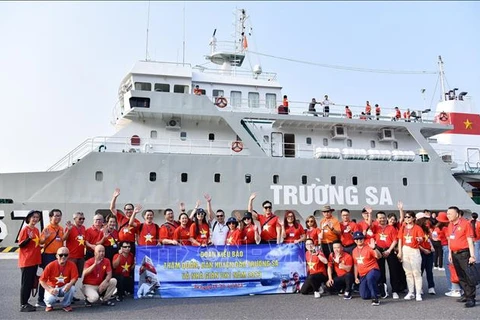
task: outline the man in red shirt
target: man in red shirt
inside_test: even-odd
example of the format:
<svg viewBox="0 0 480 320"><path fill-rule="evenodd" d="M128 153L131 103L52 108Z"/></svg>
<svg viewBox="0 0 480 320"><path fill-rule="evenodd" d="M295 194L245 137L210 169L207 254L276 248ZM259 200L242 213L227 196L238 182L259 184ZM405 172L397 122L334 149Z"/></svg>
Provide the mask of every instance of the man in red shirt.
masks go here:
<svg viewBox="0 0 480 320"><path fill-rule="evenodd" d="M354 273L355 283L360 284L359 289L362 299L372 299L372 305L377 306L380 304L378 298L379 297L377 284L381 274L378 266L377 259L381 258L381 254L376 248L374 239L372 238L368 246L364 242L365 237L363 233L359 231L356 231L353 236L357 246L353 251L352 255L354 260Z"/></svg>
<svg viewBox="0 0 480 320"><path fill-rule="evenodd" d="M351 292L353 283L353 275L352 271L353 263L353 259L351 255L343 250L343 245L338 241L333 242L333 251L330 255L328 259L328 280L326 284L328 288L329 287L333 289L333 291L343 292L343 296L346 301L352 298Z"/></svg>
<svg viewBox="0 0 480 320"><path fill-rule="evenodd" d="M334 211L334 209L327 205L322 207L322 213L324 217L320 222L319 225L321 242L322 252L328 257L333 250L333 242L339 240L341 235L341 228L340 223L332 214Z"/></svg>
<svg viewBox="0 0 480 320"><path fill-rule="evenodd" d="M88 308L96 301L101 300L103 305L112 306L116 305L110 299L116 287L117 282L116 278L112 278L112 270L110 261L105 256L105 249L103 245L96 245L94 253L94 257L86 261L83 273L83 284L82 291L86 297L85 304Z"/></svg>
<svg viewBox="0 0 480 320"><path fill-rule="evenodd" d="M257 195L253 192L249 199L248 208L248 212L252 212L253 218L259 221L261 225L261 243L266 244L280 244L282 232L281 231L281 226L279 223L278 218L274 213L273 215L272 203L267 200L262 203L262 206L264 211L264 215L255 213L257 212L253 210L253 201Z"/></svg>
<svg viewBox="0 0 480 320"><path fill-rule="evenodd" d="M135 209L134 205L130 203L125 204L124 208L125 214L124 214L119 210L116 209L116 201L120 193L120 189L116 188L113 194L110 206L110 211L116 216L118 225L117 224L117 228L119 235L119 241L126 241L130 242L131 246L131 251L135 256L135 236L137 232L137 228L139 227L140 223L139 219L135 219L133 225L129 225L130 221L130 217L132 216ZM137 204L137 212L141 211L141 206Z"/></svg>
<svg viewBox="0 0 480 320"><path fill-rule="evenodd" d="M129 242L124 241L120 243L120 249L118 253L113 257L113 261L112 265L113 269L113 276L117 281L117 301L123 301L126 292L133 293L134 283L133 275L134 263L134 257L131 252L131 246Z"/></svg>
<svg viewBox="0 0 480 320"><path fill-rule="evenodd" d="M345 208L341 210L341 217L342 221L340 225L341 229L341 238L340 238L343 249L343 251L348 252L350 255L355 247L355 243L353 239L353 232L358 231L358 227L355 222L351 221L350 215L350 211Z"/></svg>
<svg viewBox="0 0 480 320"><path fill-rule="evenodd" d="M164 212L165 222L160 226L159 231L159 242L160 244L169 245L178 245L178 243L174 238L174 234L175 230L181 225L176 221L174 219L174 213L172 209L171 208L167 208Z"/></svg>
<svg viewBox="0 0 480 320"><path fill-rule="evenodd" d="M72 261L77 266L78 274L82 275L85 261L86 238L86 229L84 225L85 218L83 212L77 212L73 214L74 223L72 225L71 221L67 221L66 226L64 231L66 240L66 246L69 251L69 261Z"/></svg>
<svg viewBox="0 0 480 320"><path fill-rule="evenodd" d="M93 225L85 231L86 249L87 247L86 254L86 259L89 259L94 256L94 251L96 246L102 244L105 239L105 235L102 229L103 228L104 218L101 214L96 214L93 218Z"/></svg>
<svg viewBox="0 0 480 320"><path fill-rule="evenodd" d="M78 279L78 275L77 266L73 262L68 260L69 254L69 250L65 246L58 249L56 254L57 260L49 263L44 270L39 280L40 284L45 290L45 297L44 299L46 306L45 312L49 312L53 310L53 305L59 298L63 297L62 305L64 311L69 312L73 311L71 305L75 290L75 284Z"/></svg>
<svg viewBox="0 0 480 320"><path fill-rule="evenodd" d="M460 284L464 291L464 296L458 299L459 302L465 302L465 307L469 308L475 306L476 282L468 276L467 270L470 264L474 264L477 261L474 253L473 232L470 222L466 219L460 216L460 211L458 207L453 206L448 208L447 212L447 216L450 223L447 230L449 251L449 261L453 262Z"/></svg>

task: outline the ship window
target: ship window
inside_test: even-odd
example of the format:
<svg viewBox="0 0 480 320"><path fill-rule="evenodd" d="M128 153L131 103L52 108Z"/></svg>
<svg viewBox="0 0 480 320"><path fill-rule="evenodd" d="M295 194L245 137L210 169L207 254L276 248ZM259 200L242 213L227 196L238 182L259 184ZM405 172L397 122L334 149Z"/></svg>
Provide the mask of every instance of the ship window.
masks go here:
<svg viewBox="0 0 480 320"><path fill-rule="evenodd" d="M249 108L258 108L259 106L259 93L257 92L249 92L248 95L248 102Z"/></svg>
<svg viewBox="0 0 480 320"><path fill-rule="evenodd" d="M151 91L151 83L143 82L135 82L135 90L146 91Z"/></svg>
<svg viewBox="0 0 480 320"><path fill-rule="evenodd" d="M398 149L398 142L397 141L393 141L392 144L393 149Z"/></svg>
<svg viewBox="0 0 480 320"><path fill-rule="evenodd" d="M267 110L268 109L276 109L276 94L270 93L266 93L265 100Z"/></svg>
<svg viewBox="0 0 480 320"><path fill-rule="evenodd" d="M221 177L220 173L215 173L214 176L214 182L219 183L220 183L220 179Z"/></svg>
<svg viewBox="0 0 480 320"><path fill-rule="evenodd" d="M101 171L96 171L95 176L95 180L98 181L103 181L103 172Z"/></svg>
<svg viewBox="0 0 480 320"><path fill-rule="evenodd" d="M278 184L279 182L279 175L273 175L273 184Z"/></svg>
<svg viewBox="0 0 480 320"><path fill-rule="evenodd" d="M154 87L154 91L161 92L170 92L170 84L156 83L155 83Z"/></svg>
<svg viewBox="0 0 480 320"><path fill-rule="evenodd" d="M189 87L186 85L174 85L174 93L188 93L189 91Z"/></svg>
<svg viewBox="0 0 480 320"><path fill-rule="evenodd" d="M327 138L323 138L323 146L328 146L328 139Z"/></svg>
<svg viewBox="0 0 480 320"><path fill-rule="evenodd" d="M130 107L133 108L149 108L150 106L150 98L136 97L132 97L129 99Z"/></svg>
<svg viewBox="0 0 480 320"><path fill-rule="evenodd" d="M370 146L371 148L375 148L375 141L373 140L370 141Z"/></svg>
<svg viewBox="0 0 480 320"><path fill-rule="evenodd" d="M208 139L210 140L208 141L214 141L215 139L215 134L213 133L209 133Z"/></svg>
<svg viewBox="0 0 480 320"><path fill-rule="evenodd" d="M403 185L405 186L409 185L408 184L407 178L403 178Z"/></svg>
<svg viewBox="0 0 480 320"><path fill-rule="evenodd" d="M347 139L346 141L347 147L352 147L353 144L351 139Z"/></svg>
<svg viewBox="0 0 480 320"><path fill-rule="evenodd" d="M4 198L0 199L0 204L12 204L14 203L12 199L2 199Z"/></svg>
<svg viewBox="0 0 480 320"><path fill-rule="evenodd" d="M307 145L311 145L312 143L312 138L311 137L307 137L306 139L306 143Z"/></svg>
<svg viewBox="0 0 480 320"><path fill-rule="evenodd" d="M157 132L156 130L152 130L150 134L150 138L155 139L157 138Z"/></svg>
<svg viewBox="0 0 480 320"><path fill-rule="evenodd" d="M214 89L212 92L212 96L215 97L217 97L224 96L224 92L225 91L221 90Z"/></svg>
<svg viewBox="0 0 480 320"><path fill-rule="evenodd" d="M231 104L232 108L240 108L242 104L242 95L240 91L231 91L230 96Z"/></svg>
<svg viewBox="0 0 480 320"><path fill-rule="evenodd" d="M336 176L331 176L331 185L335 185L336 183Z"/></svg>
<svg viewBox="0 0 480 320"><path fill-rule="evenodd" d="M182 173L181 176L181 182L187 182L188 178L188 174L186 173Z"/></svg>
<svg viewBox="0 0 480 320"><path fill-rule="evenodd" d="M149 176L149 180L152 182L156 181L156 172L150 172Z"/></svg>
<svg viewBox="0 0 480 320"><path fill-rule="evenodd" d="M302 175L302 184L305 185L308 183L307 178L307 176L306 175Z"/></svg>
<svg viewBox="0 0 480 320"><path fill-rule="evenodd" d="M185 141L187 137L187 132L180 132L180 139L183 141Z"/></svg>
<svg viewBox="0 0 480 320"><path fill-rule="evenodd" d="M250 174L246 174L245 177L245 181L247 184L251 183L251 179L252 181L251 176Z"/></svg>
<svg viewBox="0 0 480 320"><path fill-rule="evenodd" d="M358 185L358 179L355 175L353 178L352 176L352 184L354 185Z"/></svg>

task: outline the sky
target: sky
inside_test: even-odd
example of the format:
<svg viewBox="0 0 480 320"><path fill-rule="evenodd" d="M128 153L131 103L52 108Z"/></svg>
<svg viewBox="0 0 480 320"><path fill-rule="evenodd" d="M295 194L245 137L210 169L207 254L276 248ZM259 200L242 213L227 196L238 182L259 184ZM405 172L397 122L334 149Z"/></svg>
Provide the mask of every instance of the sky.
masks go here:
<svg viewBox="0 0 480 320"><path fill-rule="evenodd" d="M0 173L44 171L88 138L113 135L115 131L111 121L120 82L138 60L145 60L148 2L0 2L0 94L2 98L0 125L2 148L0 155ZM236 8L246 8L253 34L249 39L249 51L314 63L372 69L414 71L437 71L438 54L443 58L448 88L456 87L468 92L478 104L480 97L480 18L480 2L381 2L339 1L227 2L160 2L150 2L148 55L151 60L181 62L185 19L185 61L193 66L206 63L204 56L209 53L209 42L214 28L218 40L228 40L233 31L233 13ZM407 106L422 110L424 105L434 109L440 95L437 75L412 75L346 71L249 54L244 65L260 64L265 72L276 72L279 81L291 101L309 101L313 96L320 100L325 93L337 104L364 105L366 100L388 108Z"/></svg>

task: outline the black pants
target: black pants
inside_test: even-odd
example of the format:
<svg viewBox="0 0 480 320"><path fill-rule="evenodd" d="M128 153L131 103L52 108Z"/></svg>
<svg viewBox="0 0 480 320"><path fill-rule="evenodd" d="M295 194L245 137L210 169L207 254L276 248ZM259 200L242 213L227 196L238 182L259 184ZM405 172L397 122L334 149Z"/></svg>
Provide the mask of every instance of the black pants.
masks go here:
<svg viewBox="0 0 480 320"><path fill-rule="evenodd" d="M392 292L400 293L405 290L407 286L405 273L401 263L394 252L391 252L387 258L382 257L382 258L377 260L380 269L381 275L378 283L383 285L380 288L382 293L384 293L383 283L387 283L386 276L386 264L388 264L390 279L390 284L392 288ZM386 249L379 248L381 249L379 250L382 254Z"/></svg>
<svg viewBox="0 0 480 320"><path fill-rule="evenodd" d="M443 250L442 246L441 241L432 241L433 246L435 251L434 256L434 267L443 268Z"/></svg>
<svg viewBox="0 0 480 320"><path fill-rule="evenodd" d="M334 292L339 292L342 290L345 292L351 292L354 281L354 279L352 271L347 273L340 277L336 276L333 279L334 283L332 288Z"/></svg>
<svg viewBox="0 0 480 320"><path fill-rule="evenodd" d="M326 258L328 259L328 258L333 251L333 244L331 243L322 243L321 245L322 251Z"/></svg>
<svg viewBox="0 0 480 320"><path fill-rule="evenodd" d="M308 275L304 283L301 288L301 294L311 294L316 291L319 291L319 289L322 283L324 283L328 280L327 276L321 273L316 273L318 274Z"/></svg>
<svg viewBox="0 0 480 320"><path fill-rule="evenodd" d="M124 297L125 293L125 291L132 293L133 293L134 284L134 280L133 277L126 277L122 275L121 275L116 274L112 276L117 280L117 295L120 297Z"/></svg>
<svg viewBox="0 0 480 320"><path fill-rule="evenodd" d="M44 253L42 255L42 262L41 266L43 269L51 262L56 260L56 254ZM38 288L38 297L37 301L40 303L44 303L44 299L45 289L39 283Z"/></svg>
<svg viewBox="0 0 480 320"><path fill-rule="evenodd" d="M37 265L33 266L32 266L21 268L21 278L20 297L20 301L22 306L27 304L31 294L31 292L34 286L35 278L37 270Z"/></svg>
<svg viewBox="0 0 480 320"><path fill-rule="evenodd" d="M453 264L459 280L460 286L463 288L467 301L474 301L476 294L476 283L469 277L467 273L468 261L470 257L470 253L468 249L458 253L452 253L452 258Z"/></svg>

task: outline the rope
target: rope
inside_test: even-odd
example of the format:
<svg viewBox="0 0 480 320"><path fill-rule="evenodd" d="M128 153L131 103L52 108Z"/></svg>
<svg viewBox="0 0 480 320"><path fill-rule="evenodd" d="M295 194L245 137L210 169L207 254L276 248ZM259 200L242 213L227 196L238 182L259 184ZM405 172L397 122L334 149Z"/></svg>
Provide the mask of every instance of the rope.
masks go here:
<svg viewBox="0 0 480 320"><path fill-rule="evenodd" d="M318 66L327 68L352 71L363 72L377 73L398 74L437 74L437 71L415 71L397 70L375 69L362 68L333 65L317 63L306 61L276 56L257 52L249 51L249 53L272 58L289 61L299 63Z"/></svg>

